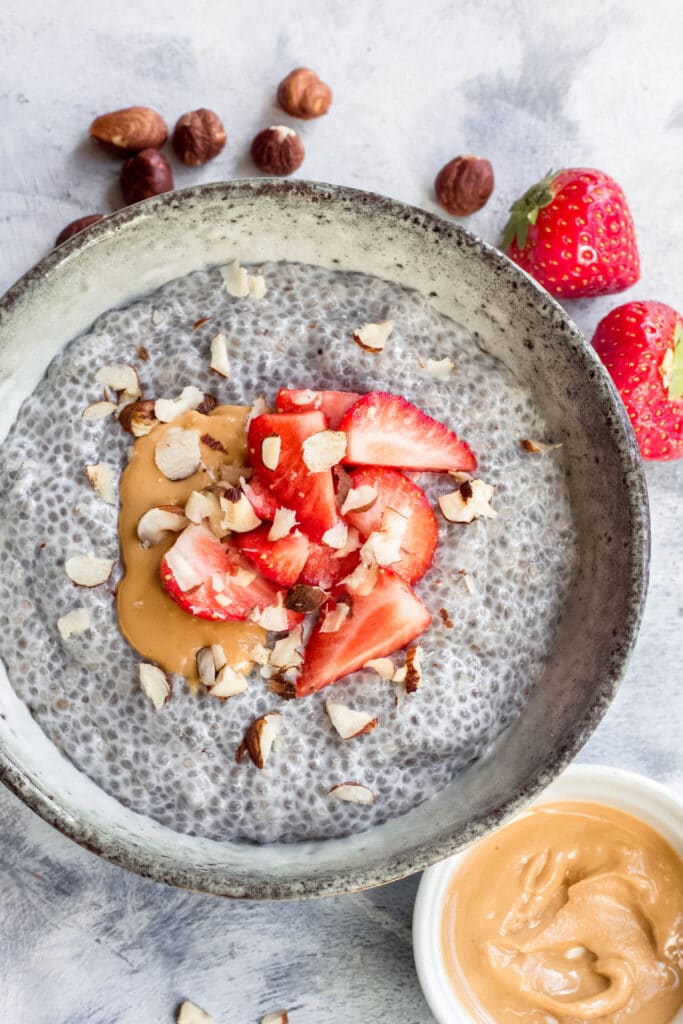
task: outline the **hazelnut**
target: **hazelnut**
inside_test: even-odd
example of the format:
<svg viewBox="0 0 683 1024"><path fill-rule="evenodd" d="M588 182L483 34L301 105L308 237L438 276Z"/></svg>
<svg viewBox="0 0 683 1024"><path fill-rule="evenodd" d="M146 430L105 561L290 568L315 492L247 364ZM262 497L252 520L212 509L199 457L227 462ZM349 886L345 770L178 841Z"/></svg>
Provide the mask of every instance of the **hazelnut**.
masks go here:
<svg viewBox="0 0 683 1024"><path fill-rule="evenodd" d="M175 126L172 142L176 154L183 163L190 166L200 166L217 156L224 147L227 137L224 127L218 116L211 110L201 108L181 116Z"/></svg>
<svg viewBox="0 0 683 1024"><path fill-rule="evenodd" d="M332 102L332 93L329 87L319 79L315 72L308 68L296 68L282 80L278 88L277 96L278 102L282 109L292 116L304 119L312 119L326 114Z"/></svg>
<svg viewBox="0 0 683 1024"><path fill-rule="evenodd" d="M89 130L90 136L107 149L119 155L129 155L148 148L160 148L166 140L168 133L166 123L156 111L146 107L130 107L102 115L93 121Z"/></svg>
<svg viewBox="0 0 683 1024"><path fill-rule="evenodd" d="M96 223L102 219L105 215L99 214L89 215L76 219L65 226L58 236L55 242L55 247L59 245L92 224Z"/></svg>
<svg viewBox="0 0 683 1024"><path fill-rule="evenodd" d="M470 155L456 157L442 168L435 181L435 189L438 201L445 211L454 216L466 216L479 210L486 204L494 188L494 174L490 162L484 158Z"/></svg>
<svg viewBox="0 0 683 1024"><path fill-rule="evenodd" d="M288 175L300 167L303 161L305 152L303 144L297 133L293 129L283 126L273 126L259 133L254 139L251 146L251 155L254 162L259 169L268 174L279 175Z"/></svg>
<svg viewBox="0 0 683 1024"><path fill-rule="evenodd" d="M126 160L122 166L120 179L122 194L127 205L173 190L173 178L171 169L165 157L157 149L149 148Z"/></svg>

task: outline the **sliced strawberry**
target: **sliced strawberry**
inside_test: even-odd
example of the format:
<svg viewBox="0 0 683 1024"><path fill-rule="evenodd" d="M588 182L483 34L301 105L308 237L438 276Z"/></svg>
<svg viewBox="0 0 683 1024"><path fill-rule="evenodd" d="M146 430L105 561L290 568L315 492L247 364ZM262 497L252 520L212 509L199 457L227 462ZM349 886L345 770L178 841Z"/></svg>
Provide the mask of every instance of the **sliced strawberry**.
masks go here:
<svg viewBox="0 0 683 1024"><path fill-rule="evenodd" d="M325 612L309 638L304 655L304 663L296 685L296 697L308 695L360 668L371 659L388 655L407 644L421 634L431 623L431 615L402 578L390 570L382 569L375 587L369 595L349 598L351 605L350 612L336 632L321 632L325 622Z"/></svg>
<svg viewBox="0 0 683 1024"><path fill-rule="evenodd" d="M281 412L300 412L316 410L321 410L327 417L331 429L336 429L345 413L362 396L355 393L340 391L321 391L288 389L282 388L277 394L275 402L276 408Z"/></svg>
<svg viewBox="0 0 683 1024"><path fill-rule="evenodd" d="M469 447L444 425L435 420L401 397L381 392L370 392L349 408L342 419L339 428L347 434L347 454L343 461L346 465L368 465L391 466L410 470L457 471L474 471L477 462Z"/></svg>
<svg viewBox="0 0 683 1024"><path fill-rule="evenodd" d="M281 503L267 484L254 474L249 482L245 481L242 488L255 513L260 519L272 521L278 508L281 507Z"/></svg>
<svg viewBox="0 0 683 1024"><path fill-rule="evenodd" d="M300 581L305 584L328 589L352 573L360 561L359 551L354 551L340 557L334 549L326 545L310 542L308 556L300 576Z"/></svg>
<svg viewBox="0 0 683 1024"><path fill-rule="evenodd" d="M278 588L258 574L233 542L216 538L207 525L187 526L161 561L160 572L162 586L179 607L191 615L206 619L226 621L247 619L253 611L276 605L284 599L285 591ZM288 611L287 616L287 628L293 628L302 616Z"/></svg>
<svg viewBox="0 0 683 1024"><path fill-rule="evenodd" d="M377 489L377 500L367 511L353 511L346 513L345 518L348 524L356 528L364 541L373 532L381 529L384 510L389 507L407 518L407 526L401 542L401 559L391 565L391 569L401 575L409 583L413 583L422 577L431 564L438 539L438 527L435 515L423 491L410 479L396 470L382 467L364 467L351 472L352 488L369 485Z"/></svg>
<svg viewBox="0 0 683 1024"><path fill-rule="evenodd" d="M327 428L327 419L321 411L299 413L262 414L251 421L248 433L248 444L251 461L261 481L270 487L283 506L297 511L297 520L308 535L315 540L320 540L324 532L333 526L337 519L333 481L331 469L312 473L303 462L302 446L306 438ZM263 442L271 438L280 438L276 466L272 469L266 468L263 459Z"/></svg>
<svg viewBox="0 0 683 1024"><path fill-rule="evenodd" d="M282 587L289 588L297 581L306 562L309 551L309 541L299 530L275 541L267 540L270 527L266 525L250 532L237 535L236 542L244 555L259 571L265 578L278 584Z"/></svg>

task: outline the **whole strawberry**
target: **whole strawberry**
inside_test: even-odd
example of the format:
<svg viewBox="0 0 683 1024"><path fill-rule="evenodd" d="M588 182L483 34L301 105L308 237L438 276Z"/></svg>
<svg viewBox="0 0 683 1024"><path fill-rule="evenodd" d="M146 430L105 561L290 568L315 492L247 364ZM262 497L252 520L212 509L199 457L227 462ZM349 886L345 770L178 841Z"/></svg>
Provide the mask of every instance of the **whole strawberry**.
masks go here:
<svg viewBox="0 0 683 1024"><path fill-rule="evenodd" d="M668 305L654 301L626 303L614 309L598 323L593 340L594 348L611 375L629 414L643 458L654 460L667 460L683 457L683 317Z"/></svg>
<svg viewBox="0 0 683 1024"><path fill-rule="evenodd" d="M632 217L622 190L614 180L598 170L583 168L573 168L549 173L512 205L510 218L504 230L502 244L508 255L553 295L562 298L578 298L620 292L636 282L641 271Z"/></svg>

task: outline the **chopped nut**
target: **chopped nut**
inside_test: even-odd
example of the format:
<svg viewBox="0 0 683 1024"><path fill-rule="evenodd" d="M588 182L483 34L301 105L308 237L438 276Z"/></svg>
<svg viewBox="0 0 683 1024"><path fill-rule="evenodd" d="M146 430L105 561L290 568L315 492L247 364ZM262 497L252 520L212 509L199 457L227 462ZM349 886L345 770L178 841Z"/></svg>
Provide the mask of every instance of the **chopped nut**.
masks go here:
<svg viewBox="0 0 683 1024"><path fill-rule="evenodd" d="M63 639L68 639L73 635L78 635L88 630L90 626L90 614L86 608L76 608L62 616L57 621L57 628Z"/></svg>
<svg viewBox="0 0 683 1024"><path fill-rule="evenodd" d="M353 339L359 346L367 351L374 353L379 353L384 349L385 345L393 330L394 324L393 319L372 324L367 323L353 332Z"/></svg>
<svg viewBox="0 0 683 1024"><path fill-rule="evenodd" d="M139 681L144 694L150 699L156 710L160 710L172 696L172 684L162 669L155 665L143 662L138 664Z"/></svg>
<svg viewBox="0 0 683 1024"><path fill-rule="evenodd" d="M344 515L351 511L358 511L363 512L368 510L376 503L378 495L377 489L374 485L364 484L359 487L350 489L345 497L344 502L341 508L341 514Z"/></svg>
<svg viewBox="0 0 683 1024"><path fill-rule="evenodd" d="M206 491L192 491L185 505L184 513L188 520L195 524L200 524L204 518L209 519L213 529L214 521L219 525L222 517L222 512L218 497L213 493Z"/></svg>
<svg viewBox="0 0 683 1024"><path fill-rule="evenodd" d="M334 609L327 611L320 626L319 633L332 633L337 632L341 628L348 616L350 611L350 607L347 603L339 602Z"/></svg>
<svg viewBox="0 0 683 1024"><path fill-rule="evenodd" d="M364 785L354 782L346 782L335 785L331 788L329 792L332 796L345 801L366 805L370 805L374 803L376 798L374 792Z"/></svg>
<svg viewBox="0 0 683 1024"><path fill-rule="evenodd" d="M229 664L225 664L218 672L215 682L209 690L211 696L221 700L226 700L243 692L247 689L247 681L244 675L235 671Z"/></svg>
<svg viewBox="0 0 683 1024"><path fill-rule="evenodd" d="M450 358L446 357L440 360L427 359L425 365L425 369L428 374L436 379L445 380L449 378L454 365L453 361Z"/></svg>
<svg viewBox="0 0 683 1024"><path fill-rule="evenodd" d="M179 416L189 411L196 410L203 401L204 395L202 391L196 387L191 385L184 388L180 395L173 399L157 399L154 406L154 413L157 420L166 423L170 422Z"/></svg>
<svg viewBox="0 0 683 1024"><path fill-rule="evenodd" d="M249 754L252 761L258 769L263 769L270 755L273 744L280 731L282 720L282 714L275 712L270 712L256 719L248 728L245 734L244 740L237 752L236 758L240 764L245 752Z"/></svg>
<svg viewBox="0 0 683 1024"><path fill-rule="evenodd" d="M375 729L378 723L377 717L365 712L354 710L329 698L326 702L326 710L334 727L342 739L346 740L370 733Z"/></svg>
<svg viewBox="0 0 683 1024"><path fill-rule="evenodd" d="M220 507L222 511L222 525L224 529L240 533L244 533L256 528L261 524L260 518L256 515L252 506L245 494L241 491L234 490L230 492L234 499L223 496L220 499Z"/></svg>
<svg viewBox="0 0 683 1024"><path fill-rule="evenodd" d="M422 653L422 645L414 645L406 650L405 675L404 682L406 693L413 693L420 687L422 680L422 669L421 665Z"/></svg>
<svg viewBox="0 0 683 1024"><path fill-rule="evenodd" d="M283 507L281 507L276 510L271 527L266 538L272 542L282 539L290 534L296 524L296 514L293 510Z"/></svg>
<svg viewBox="0 0 683 1024"><path fill-rule="evenodd" d="M147 548L160 543L166 532L180 533L187 525L188 521L180 506L168 506L149 509L140 519L137 526L137 536L143 547Z"/></svg>
<svg viewBox="0 0 683 1024"><path fill-rule="evenodd" d="M220 671L227 663L227 659L224 652L222 645L218 644L213 644L211 647L211 651L213 655L216 671Z"/></svg>
<svg viewBox="0 0 683 1024"><path fill-rule="evenodd" d="M535 454L542 454L548 451L563 447L562 443L550 444L527 439L520 439L520 444L528 453Z"/></svg>
<svg viewBox="0 0 683 1024"><path fill-rule="evenodd" d="M224 333L218 332L211 341L210 370L227 379L230 375L230 371L229 360L227 350L227 340Z"/></svg>
<svg viewBox="0 0 683 1024"><path fill-rule="evenodd" d="M126 404L119 414L119 423L123 430L131 434L135 437L141 437L149 434L157 422L154 412L155 403L152 399L139 400Z"/></svg>
<svg viewBox="0 0 683 1024"><path fill-rule="evenodd" d="M100 558L91 554L69 557L65 562L65 573L75 585L91 588L101 585L109 579L114 563L113 559Z"/></svg>
<svg viewBox="0 0 683 1024"><path fill-rule="evenodd" d="M114 467L106 463L88 464L85 468L86 475L94 491L104 502L112 505L116 505L116 493L114 485Z"/></svg>
<svg viewBox="0 0 683 1024"><path fill-rule="evenodd" d="M199 432L195 430L188 430L178 427L170 427L157 444L155 450L155 462L159 470L170 480L180 480L191 476L198 470L201 460L199 444Z"/></svg>
<svg viewBox="0 0 683 1024"><path fill-rule="evenodd" d="M95 374L96 381L117 395L117 401L119 405L124 405L139 399L142 394L137 373L134 367L128 364L116 364L102 367Z"/></svg>
<svg viewBox="0 0 683 1024"><path fill-rule="evenodd" d="M256 300L259 300L265 297L267 289L265 279L262 274L248 275L248 287L250 297Z"/></svg>
<svg viewBox="0 0 683 1024"><path fill-rule="evenodd" d="M493 486L487 484L480 480L463 481L458 490L439 497L438 502L444 516L449 522L468 523L479 517L495 518L497 514L489 504L494 492Z"/></svg>
<svg viewBox="0 0 683 1024"><path fill-rule="evenodd" d="M225 289L232 297L241 298L248 296L249 294L248 271L236 260L234 260L221 268L220 272L224 282Z"/></svg>
<svg viewBox="0 0 683 1024"><path fill-rule="evenodd" d="M277 641L272 650L269 661L272 666L285 669L297 667L302 664L303 659L302 655L298 652L297 648L303 645L303 631L301 625L286 636Z"/></svg>
<svg viewBox="0 0 683 1024"><path fill-rule="evenodd" d="M93 421L103 419L116 412L117 406L113 403L106 401L102 401L93 403L86 407L82 414L82 418Z"/></svg>
<svg viewBox="0 0 683 1024"><path fill-rule="evenodd" d="M379 568L377 564L366 564L362 561L351 574L342 581L348 591L359 596L368 596L374 589L377 583L379 576Z"/></svg>
<svg viewBox="0 0 683 1024"><path fill-rule="evenodd" d="M252 420L263 413L267 412L268 407L264 395L258 395L251 408L245 422L245 430L247 430Z"/></svg>
<svg viewBox="0 0 683 1024"><path fill-rule="evenodd" d="M333 556L336 559L340 559L357 550L361 547L361 542L359 533L354 527L350 527L348 530L347 540L343 547L336 550Z"/></svg>
<svg viewBox="0 0 683 1024"><path fill-rule="evenodd" d="M340 463L346 453L347 445L347 436L343 431L324 430L307 437L304 441L302 447L302 455L304 463L312 473L323 472Z"/></svg>
<svg viewBox="0 0 683 1024"><path fill-rule="evenodd" d="M197 408L197 412L203 415L209 415L216 407L218 403L216 398L211 394L205 393L201 404Z"/></svg>
<svg viewBox="0 0 683 1024"><path fill-rule="evenodd" d="M348 541L349 531L347 524L341 520L332 527L327 530L322 536L322 543L327 546L339 550L344 549Z"/></svg>
<svg viewBox="0 0 683 1024"><path fill-rule="evenodd" d="M261 445L261 460L265 468L272 471L276 470L279 462L281 449L281 438L276 434L264 438Z"/></svg>
<svg viewBox="0 0 683 1024"><path fill-rule="evenodd" d="M288 1014L287 1010L279 1010L268 1013L261 1019L261 1024L288 1024Z"/></svg>
<svg viewBox="0 0 683 1024"><path fill-rule="evenodd" d="M262 610L256 609L252 613L250 617L251 621L265 629L275 632L280 632L288 629L288 620L287 611L282 603L264 607Z"/></svg>
<svg viewBox="0 0 683 1024"><path fill-rule="evenodd" d="M200 682L208 689L213 686L216 680L216 666L213 652L211 647L203 647L197 651L196 658L197 673Z"/></svg>
<svg viewBox="0 0 683 1024"><path fill-rule="evenodd" d="M190 1001L184 1001L179 1009L176 1024L213 1024L215 1018Z"/></svg>
<svg viewBox="0 0 683 1024"><path fill-rule="evenodd" d="M284 607L289 610L296 612L300 612L305 614L316 611L324 604L327 599L326 593L321 589L317 587L300 584L296 584L288 593L284 602Z"/></svg>
<svg viewBox="0 0 683 1024"><path fill-rule="evenodd" d="M372 532L361 549L361 557L364 562L384 566L392 565L401 558L401 545L407 526L407 521L406 517L387 506L383 513L381 530Z"/></svg>
<svg viewBox="0 0 683 1024"><path fill-rule="evenodd" d="M368 668L376 672L382 679L386 680L393 679L396 670L394 663L391 658L385 657L370 660L362 667Z"/></svg>

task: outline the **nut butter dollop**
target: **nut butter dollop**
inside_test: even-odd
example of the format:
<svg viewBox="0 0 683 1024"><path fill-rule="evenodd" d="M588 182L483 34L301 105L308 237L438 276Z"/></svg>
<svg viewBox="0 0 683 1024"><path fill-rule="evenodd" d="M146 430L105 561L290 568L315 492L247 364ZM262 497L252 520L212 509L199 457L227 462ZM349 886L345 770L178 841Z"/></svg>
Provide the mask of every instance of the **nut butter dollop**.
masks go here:
<svg viewBox="0 0 683 1024"><path fill-rule="evenodd" d="M148 434L135 441L130 461L121 475L119 528L120 550L126 573L117 587L117 610L121 632L131 645L146 659L157 663L168 672L184 675L191 682L196 681L196 652L203 647L221 643L228 663L238 672L247 672L252 664L248 654L256 641L263 641L267 633L260 627L244 622L213 622L189 615L177 606L162 588L159 574L161 558L177 539L177 534L169 532L159 544L144 549L137 537L137 525L143 514L151 508L167 505L184 506L192 491L201 490L212 483L211 471L222 464L242 465L246 452L245 420L250 409L236 406L219 406L208 415L189 411L168 424L159 424ZM202 465L196 473L184 480L170 481L157 467L154 456L157 444L168 430L177 427L199 431Z"/></svg>
<svg viewBox="0 0 683 1024"><path fill-rule="evenodd" d="M592 1021L609 1024L668 1024L683 1003L683 861L657 832L641 821L607 806L587 803L560 803L537 808L477 845L464 860L451 881L444 905L441 936L443 958L452 986L475 1020L489 1024L573 1024Z"/></svg>

